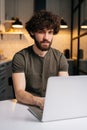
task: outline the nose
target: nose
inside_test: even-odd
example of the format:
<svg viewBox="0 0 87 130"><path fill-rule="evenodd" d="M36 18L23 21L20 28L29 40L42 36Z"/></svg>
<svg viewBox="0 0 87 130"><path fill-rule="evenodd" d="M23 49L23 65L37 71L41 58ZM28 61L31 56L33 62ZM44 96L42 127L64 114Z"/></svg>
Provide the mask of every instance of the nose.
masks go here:
<svg viewBox="0 0 87 130"><path fill-rule="evenodd" d="M44 35L44 39L48 39L48 32L45 32Z"/></svg>

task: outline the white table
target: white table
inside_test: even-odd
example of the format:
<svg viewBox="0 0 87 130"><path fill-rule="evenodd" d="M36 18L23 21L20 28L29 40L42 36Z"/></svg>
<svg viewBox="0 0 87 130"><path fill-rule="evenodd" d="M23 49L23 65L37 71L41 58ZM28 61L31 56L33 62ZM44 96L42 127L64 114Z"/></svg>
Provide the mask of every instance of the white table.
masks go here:
<svg viewBox="0 0 87 130"><path fill-rule="evenodd" d="M21 104L17 103L17 101L15 100L7 100L3 101L0 101L0 130L87 130L87 118L82 118L66 120L50 122L44 122L46 123L41 122L32 115L28 110L28 106Z"/></svg>

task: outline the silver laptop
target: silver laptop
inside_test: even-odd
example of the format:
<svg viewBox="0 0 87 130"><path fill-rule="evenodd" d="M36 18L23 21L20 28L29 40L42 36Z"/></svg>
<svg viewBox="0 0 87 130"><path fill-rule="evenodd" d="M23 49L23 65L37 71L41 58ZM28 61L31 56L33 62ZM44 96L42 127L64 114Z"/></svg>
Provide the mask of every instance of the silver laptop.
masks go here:
<svg viewBox="0 0 87 130"><path fill-rule="evenodd" d="M87 117L87 76L77 76L57 77L53 76L55 77L50 77L48 80L46 94L44 108L42 112L40 109L40 113L38 107L35 108L34 106L29 106L29 111L31 111L40 121L44 122L49 121L62 120L67 119L78 118Z"/></svg>

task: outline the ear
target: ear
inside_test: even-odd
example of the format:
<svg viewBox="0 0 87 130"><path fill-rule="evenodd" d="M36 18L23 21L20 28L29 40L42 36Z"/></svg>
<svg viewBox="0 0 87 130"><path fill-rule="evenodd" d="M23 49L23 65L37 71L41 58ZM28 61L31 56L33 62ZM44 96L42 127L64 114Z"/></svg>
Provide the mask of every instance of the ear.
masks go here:
<svg viewBox="0 0 87 130"><path fill-rule="evenodd" d="M30 32L31 36L34 36L34 33L32 32Z"/></svg>

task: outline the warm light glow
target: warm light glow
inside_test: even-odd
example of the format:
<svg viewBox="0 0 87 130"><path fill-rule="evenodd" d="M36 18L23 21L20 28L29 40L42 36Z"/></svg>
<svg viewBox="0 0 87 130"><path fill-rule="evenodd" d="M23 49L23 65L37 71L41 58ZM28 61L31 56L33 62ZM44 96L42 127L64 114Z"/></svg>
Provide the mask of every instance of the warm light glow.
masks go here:
<svg viewBox="0 0 87 130"><path fill-rule="evenodd" d="M82 30L83 29L87 29L87 25L81 25Z"/></svg>
<svg viewBox="0 0 87 130"><path fill-rule="evenodd" d="M23 28L23 25L12 25L13 28Z"/></svg>
<svg viewBox="0 0 87 130"><path fill-rule="evenodd" d="M60 25L60 28L68 28L68 26L66 25Z"/></svg>

